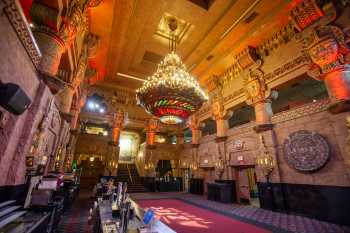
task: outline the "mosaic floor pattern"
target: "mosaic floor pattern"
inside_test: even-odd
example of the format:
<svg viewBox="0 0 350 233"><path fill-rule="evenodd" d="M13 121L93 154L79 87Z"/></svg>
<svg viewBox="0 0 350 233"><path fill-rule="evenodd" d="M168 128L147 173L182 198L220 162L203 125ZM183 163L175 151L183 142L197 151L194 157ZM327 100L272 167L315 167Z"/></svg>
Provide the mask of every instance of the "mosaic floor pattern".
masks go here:
<svg viewBox="0 0 350 233"><path fill-rule="evenodd" d="M272 232L278 232L313 233L350 233L350 228L305 217L294 215L274 212L250 206L227 204L206 200L203 196L184 193L136 193L131 195L135 200L152 199L173 198L180 199L188 203L220 213L231 217L241 221L264 227L268 229L272 229Z"/></svg>

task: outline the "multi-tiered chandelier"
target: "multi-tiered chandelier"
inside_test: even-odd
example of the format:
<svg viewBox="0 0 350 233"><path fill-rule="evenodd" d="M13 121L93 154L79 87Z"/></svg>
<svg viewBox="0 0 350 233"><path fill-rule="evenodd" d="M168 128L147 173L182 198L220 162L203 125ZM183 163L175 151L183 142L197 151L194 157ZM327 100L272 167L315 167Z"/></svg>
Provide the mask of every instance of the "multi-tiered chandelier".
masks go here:
<svg viewBox="0 0 350 233"><path fill-rule="evenodd" d="M147 112L159 118L162 123L169 124L177 124L184 121L193 113L199 109L208 98L204 91L200 87L196 79L188 73L184 64L176 53L175 54L177 41L175 31L177 28L177 23L176 19L170 19L168 23L170 29L169 46L171 52L164 57L163 61L158 66L156 72L145 81L142 87L136 91L136 96L139 104L145 108Z"/></svg>

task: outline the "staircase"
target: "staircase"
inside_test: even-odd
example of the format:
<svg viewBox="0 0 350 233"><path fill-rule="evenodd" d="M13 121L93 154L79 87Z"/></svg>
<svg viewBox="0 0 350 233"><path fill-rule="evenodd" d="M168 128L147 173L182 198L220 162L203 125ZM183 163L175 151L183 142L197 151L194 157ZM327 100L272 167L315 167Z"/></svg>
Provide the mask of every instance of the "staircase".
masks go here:
<svg viewBox="0 0 350 233"><path fill-rule="evenodd" d="M117 181L120 182L127 182L128 192L131 193L141 192L145 192L145 190L142 179L139 175L136 168L135 164L126 164L120 163L118 164Z"/></svg>

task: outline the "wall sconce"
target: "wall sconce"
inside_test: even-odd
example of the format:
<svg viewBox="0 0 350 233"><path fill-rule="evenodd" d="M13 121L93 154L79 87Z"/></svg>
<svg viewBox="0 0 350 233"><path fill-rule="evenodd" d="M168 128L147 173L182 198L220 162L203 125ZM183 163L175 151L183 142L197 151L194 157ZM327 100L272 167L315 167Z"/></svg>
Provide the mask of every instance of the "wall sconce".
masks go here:
<svg viewBox="0 0 350 233"><path fill-rule="evenodd" d="M267 149L265 143L263 136L261 134L260 138L263 149L262 154L256 158L256 163L261 169L265 177L266 177L267 183L269 183L270 174L271 174L275 166L275 161L272 155L271 156Z"/></svg>
<svg viewBox="0 0 350 233"><path fill-rule="evenodd" d="M199 166L198 164L197 153L197 148L194 148L192 151L192 161L189 166L189 168L193 171L194 171L198 170Z"/></svg>
<svg viewBox="0 0 350 233"><path fill-rule="evenodd" d="M155 165L150 161L149 162L145 164L144 168L146 169L144 170L150 170L154 169Z"/></svg>
<svg viewBox="0 0 350 233"><path fill-rule="evenodd" d="M223 176L224 168L224 161L220 156L219 158L215 163L215 170L218 176L221 178L222 174Z"/></svg>

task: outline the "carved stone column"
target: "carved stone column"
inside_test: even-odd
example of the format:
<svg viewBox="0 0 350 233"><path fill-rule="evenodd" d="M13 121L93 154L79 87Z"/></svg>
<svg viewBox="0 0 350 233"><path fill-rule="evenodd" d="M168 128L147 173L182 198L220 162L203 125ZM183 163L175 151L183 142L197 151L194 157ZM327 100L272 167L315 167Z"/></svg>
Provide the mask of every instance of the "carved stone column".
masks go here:
<svg viewBox="0 0 350 233"><path fill-rule="evenodd" d="M217 140L223 139L227 137L227 131L229 127L228 126L228 122L227 120L232 116L232 112L230 111L225 110L223 104L219 102L216 102L212 104L212 117L216 122L216 127L217 131L216 136Z"/></svg>
<svg viewBox="0 0 350 233"><path fill-rule="evenodd" d="M218 138L226 138L227 134L228 127L228 123L227 120L232 116L232 112L227 110L224 106L223 93L223 86L221 82L217 76L212 76L209 80L207 84L210 97L211 112L212 118L216 121L217 137Z"/></svg>
<svg viewBox="0 0 350 233"><path fill-rule="evenodd" d="M255 129L258 132L270 129L272 128L271 117L273 116L272 105L272 100L277 98L278 94L277 91L272 91L268 89L262 76L257 76L251 75L246 84L246 104L254 106L256 120L256 124Z"/></svg>
<svg viewBox="0 0 350 233"><path fill-rule="evenodd" d="M108 154L107 163L106 167L108 170L109 175L111 175L115 176L117 173L117 168L118 164L120 147L119 146L120 133L124 124L125 120L125 112L121 110L117 110L116 112L112 114L112 139L109 143L108 150Z"/></svg>
<svg viewBox="0 0 350 233"><path fill-rule="evenodd" d="M184 143L184 133L182 132L180 132L176 134L176 143L180 145L183 145Z"/></svg>
<svg viewBox="0 0 350 233"><path fill-rule="evenodd" d="M117 110L113 115L112 124L112 141L113 143L118 145L119 147L119 143L120 133L122 128L125 120L125 112L121 110Z"/></svg>
<svg viewBox="0 0 350 233"><path fill-rule="evenodd" d="M254 107L256 120L256 126L254 129L258 132L271 129L272 128L271 119L273 115L272 106L271 107L272 100L277 98L278 94L276 91L271 91L267 86L264 78L264 74L260 68L262 64L262 61L257 53L255 48L249 46L242 54L238 59L238 63L243 71L245 89L246 103Z"/></svg>
<svg viewBox="0 0 350 233"><path fill-rule="evenodd" d="M77 130L78 128L79 115L81 111L81 110L84 106L86 101L86 95L87 94L83 93L77 102L77 103L72 104L71 113L73 116L71 123L71 130Z"/></svg>
<svg viewBox="0 0 350 233"><path fill-rule="evenodd" d="M70 45L70 44L77 34L83 31L87 31L87 15L86 11L87 7L77 1L71 1L69 5L64 9L63 4L60 0L46 1L44 5L43 1L34 0L30 12L34 25L32 29L34 36L36 39L42 55L40 66L41 71L49 75L54 76L57 74L58 68L62 54Z"/></svg>
<svg viewBox="0 0 350 233"><path fill-rule="evenodd" d="M187 124L191 130L192 134L192 145L198 145L201 143L199 143L201 135L200 124L200 123L196 115L192 115L189 119Z"/></svg>
<svg viewBox="0 0 350 233"><path fill-rule="evenodd" d="M307 51L313 63L313 64L310 68L309 75L318 80L324 81L332 104L329 110L333 113L337 113L350 110L350 51L345 42L345 36L342 30L339 27L327 25L329 26L323 26L313 30L311 34L307 36L308 40L306 40Z"/></svg>
<svg viewBox="0 0 350 233"><path fill-rule="evenodd" d="M155 147L155 138L156 134L159 129L159 120L155 118L150 118L147 123L146 128L146 140L147 148L150 149L154 149Z"/></svg>
<svg viewBox="0 0 350 233"><path fill-rule="evenodd" d="M70 122L72 118L71 111L71 109L73 98L75 91L73 87L74 86L67 85L66 86L56 97L59 103L59 108L62 115L68 122Z"/></svg>

